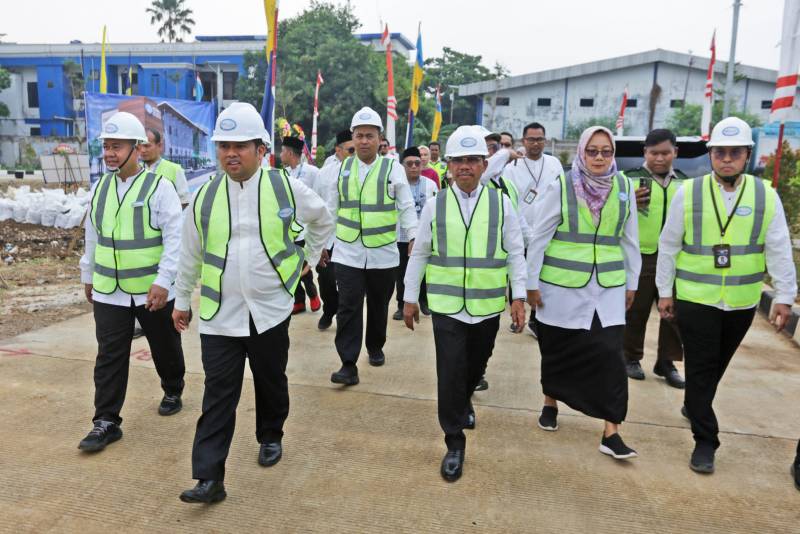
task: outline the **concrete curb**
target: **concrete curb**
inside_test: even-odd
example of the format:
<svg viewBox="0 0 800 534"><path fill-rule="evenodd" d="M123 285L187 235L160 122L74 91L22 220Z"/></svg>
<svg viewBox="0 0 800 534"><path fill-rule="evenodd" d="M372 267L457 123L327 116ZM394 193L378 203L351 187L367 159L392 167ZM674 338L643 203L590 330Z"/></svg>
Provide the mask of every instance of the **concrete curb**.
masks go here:
<svg viewBox="0 0 800 534"><path fill-rule="evenodd" d="M792 316L782 330L791 337L796 343L800 344L800 331L797 327L800 320L800 312L797 308L793 307ZM769 317L772 307L775 295L774 289L763 290L758 308L761 313Z"/></svg>

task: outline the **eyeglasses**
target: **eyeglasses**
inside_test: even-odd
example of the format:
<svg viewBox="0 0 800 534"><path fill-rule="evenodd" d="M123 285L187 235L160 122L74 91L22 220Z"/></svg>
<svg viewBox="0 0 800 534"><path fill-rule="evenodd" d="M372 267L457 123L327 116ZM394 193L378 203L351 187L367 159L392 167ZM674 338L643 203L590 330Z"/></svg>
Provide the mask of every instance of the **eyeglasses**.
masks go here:
<svg viewBox="0 0 800 534"><path fill-rule="evenodd" d="M592 159L597 158L598 155L601 155L603 159L608 159L614 156L614 150L610 149L606 149L600 150L593 148L586 148L585 151L585 155Z"/></svg>
<svg viewBox="0 0 800 534"><path fill-rule="evenodd" d="M495 151L498 150L499 146L497 143L488 143L487 145L487 149L491 151Z"/></svg>
<svg viewBox="0 0 800 534"><path fill-rule="evenodd" d="M511 142L507 142L505 143L501 142L500 145L501 146L504 148L509 148L513 145L512 144Z"/></svg>
<svg viewBox="0 0 800 534"><path fill-rule="evenodd" d="M523 142L534 144L542 144L547 140L543 137L525 137Z"/></svg>
<svg viewBox="0 0 800 534"><path fill-rule="evenodd" d="M745 155L748 150L742 147L732 147L728 148L722 147L712 147L711 151L711 155L714 159L719 160L723 160L729 157L731 160L735 160L739 159Z"/></svg>
<svg viewBox="0 0 800 534"><path fill-rule="evenodd" d="M353 154L355 152L355 148L354 147L350 147L346 150L349 154Z"/></svg>
<svg viewBox="0 0 800 534"><path fill-rule="evenodd" d="M408 159L403 162L404 167L420 167L422 163L421 164L421 160L408 160Z"/></svg>
<svg viewBox="0 0 800 534"><path fill-rule="evenodd" d="M471 165L475 165L480 163L483 161L483 157L479 156L465 156L463 157L452 157L449 161L457 165L466 164Z"/></svg>

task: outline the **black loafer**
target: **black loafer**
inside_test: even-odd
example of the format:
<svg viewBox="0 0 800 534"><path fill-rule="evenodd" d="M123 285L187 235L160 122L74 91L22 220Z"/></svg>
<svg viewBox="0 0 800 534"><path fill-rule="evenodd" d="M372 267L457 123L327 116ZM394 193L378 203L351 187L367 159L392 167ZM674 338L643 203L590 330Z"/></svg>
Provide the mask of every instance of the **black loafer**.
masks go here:
<svg viewBox="0 0 800 534"><path fill-rule="evenodd" d="M397 309L392 316L392 319L398 321L403 320L403 312L401 309Z"/></svg>
<svg viewBox="0 0 800 534"><path fill-rule="evenodd" d="M384 365L385 361L385 356L382 350L369 354L369 364L376 367Z"/></svg>
<svg viewBox="0 0 800 534"><path fill-rule="evenodd" d="M261 444L258 458L258 463L262 466L267 467L272 466L279 462L282 457L282 443L277 441L263 443Z"/></svg>
<svg viewBox="0 0 800 534"><path fill-rule="evenodd" d="M442 461L440 471L443 478L449 482L453 482L459 479L462 474L464 458L464 450L448 450Z"/></svg>
<svg viewBox="0 0 800 534"><path fill-rule="evenodd" d="M332 324L333 317L329 316L323 314L321 318L319 319L318 324L317 326L319 330L325 330L329 328Z"/></svg>
<svg viewBox="0 0 800 534"><path fill-rule="evenodd" d="M657 363L654 368L653 371L656 375L664 378L669 386L678 389L685 389L685 381L671 362L666 362L661 364Z"/></svg>
<svg viewBox="0 0 800 534"><path fill-rule="evenodd" d="M80 442L78 448L86 452L98 452L102 450L108 445L120 439L123 434L121 428L117 424L106 421L96 421L92 430Z"/></svg>
<svg viewBox="0 0 800 534"><path fill-rule="evenodd" d="M628 377L632 379L639 380L645 380L645 375L643 369L638 361L626 361L626 372Z"/></svg>
<svg viewBox="0 0 800 534"><path fill-rule="evenodd" d="M197 484L194 488L182 492L180 496L180 500L187 503L205 503L207 504L219 502L225 499L227 495L222 481L208 480L199 480Z"/></svg>
<svg viewBox="0 0 800 534"><path fill-rule="evenodd" d="M713 446L702 443L697 443L690 459L690 468L697 473L706 474L712 474L715 469L714 464L715 450Z"/></svg>
<svg viewBox="0 0 800 534"><path fill-rule="evenodd" d="M331 375L331 382L348 386L359 384L358 370L355 364L343 364L339 371L335 372Z"/></svg>
<svg viewBox="0 0 800 534"><path fill-rule="evenodd" d="M486 377L481 377L481 378L475 388L475 391L484 391L488 389L489 387L488 383L485 378Z"/></svg>
<svg viewBox="0 0 800 534"><path fill-rule="evenodd" d="M182 401L180 395L167 395L165 394L161 401L158 409L158 413L163 416L167 416L175 414L181 411L182 407Z"/></svg>

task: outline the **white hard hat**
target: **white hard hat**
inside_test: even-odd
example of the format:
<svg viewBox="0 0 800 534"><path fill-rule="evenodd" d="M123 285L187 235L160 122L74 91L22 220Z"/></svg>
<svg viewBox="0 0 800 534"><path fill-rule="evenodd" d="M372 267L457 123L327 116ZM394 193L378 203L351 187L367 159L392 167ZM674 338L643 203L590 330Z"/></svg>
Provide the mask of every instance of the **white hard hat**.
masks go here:
<svg viewBox="0 0 800 534"><path fill-rule="evenodd" d="M222 141L241 142L253 140L262 140L267 147L271 145L270 137L264 126L262 117L252 104L241 102L235 102L221 112L217 119L211 141L216 142Z"/></svg>
<svg viewBox="0 0 800 534"><path fill-rule="evenodd" d="M138 118L132 114L127 112L118 111L107 120L103 127L98 139L121 139L132 140L143 143L147 142L147 137L144 126Z"/></svg>
<svg viewBox="0 0 800 534"><path fill-rule="evenodd" d="M473 155L488 156L488 151L483 132L474 126L459 126L449 137L446 144L446 157L448 158Z"/></svg>
<svg viewBox="0 0 800 534"><path fill-rule="evenodd" d="M472 125L471 127L475 129L480 132L480 133L484 138L492 134L494 132L492 132L481 125Z"/></svg>
<svg viewBox="0 0 800 534"><path fill-rule="evenodd" d="M743 146L750 147L754 146L751 127L744 121L737 117L727 117L716 124L713 129L709 140L706 147L723 146Z"/></svg>
<svg viewBox="0 0 800 534"><path fill-rule="evenodd" d="M353 116L350 129L352 131L359 126L376 126L382 133L383 129L382 120L376 111L368 107L363 107L357 112Z"/></svg>

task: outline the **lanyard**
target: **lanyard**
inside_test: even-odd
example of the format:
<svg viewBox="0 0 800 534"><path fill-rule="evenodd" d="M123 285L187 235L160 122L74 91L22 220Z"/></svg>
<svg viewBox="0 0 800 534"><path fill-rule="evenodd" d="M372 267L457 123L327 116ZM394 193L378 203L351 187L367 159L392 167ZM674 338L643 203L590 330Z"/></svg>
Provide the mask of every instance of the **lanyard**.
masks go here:
<svg viewBox="0 0 800 534"><path fill-rule="evenodd" d="M544 155L541 156L542 163L537 177L535 177L529 166L527 162L527 158L523 158L523 162L530 175L534 182L534 190L535 192L538 188L543 171L545 162L544 159Z"/></svg>
<svg viewBox="0 0 800 534"><path fill-rule="evenodd" d="M735 214L743 195L746 185L746 180L742 181L741 190L728 218L724 226L723 226L716 200L714 188L715 186L714 182L717 180L709 180L711 198L717 222L721 233L721 237L724 237L727 229L731 222Z"/></svg>

